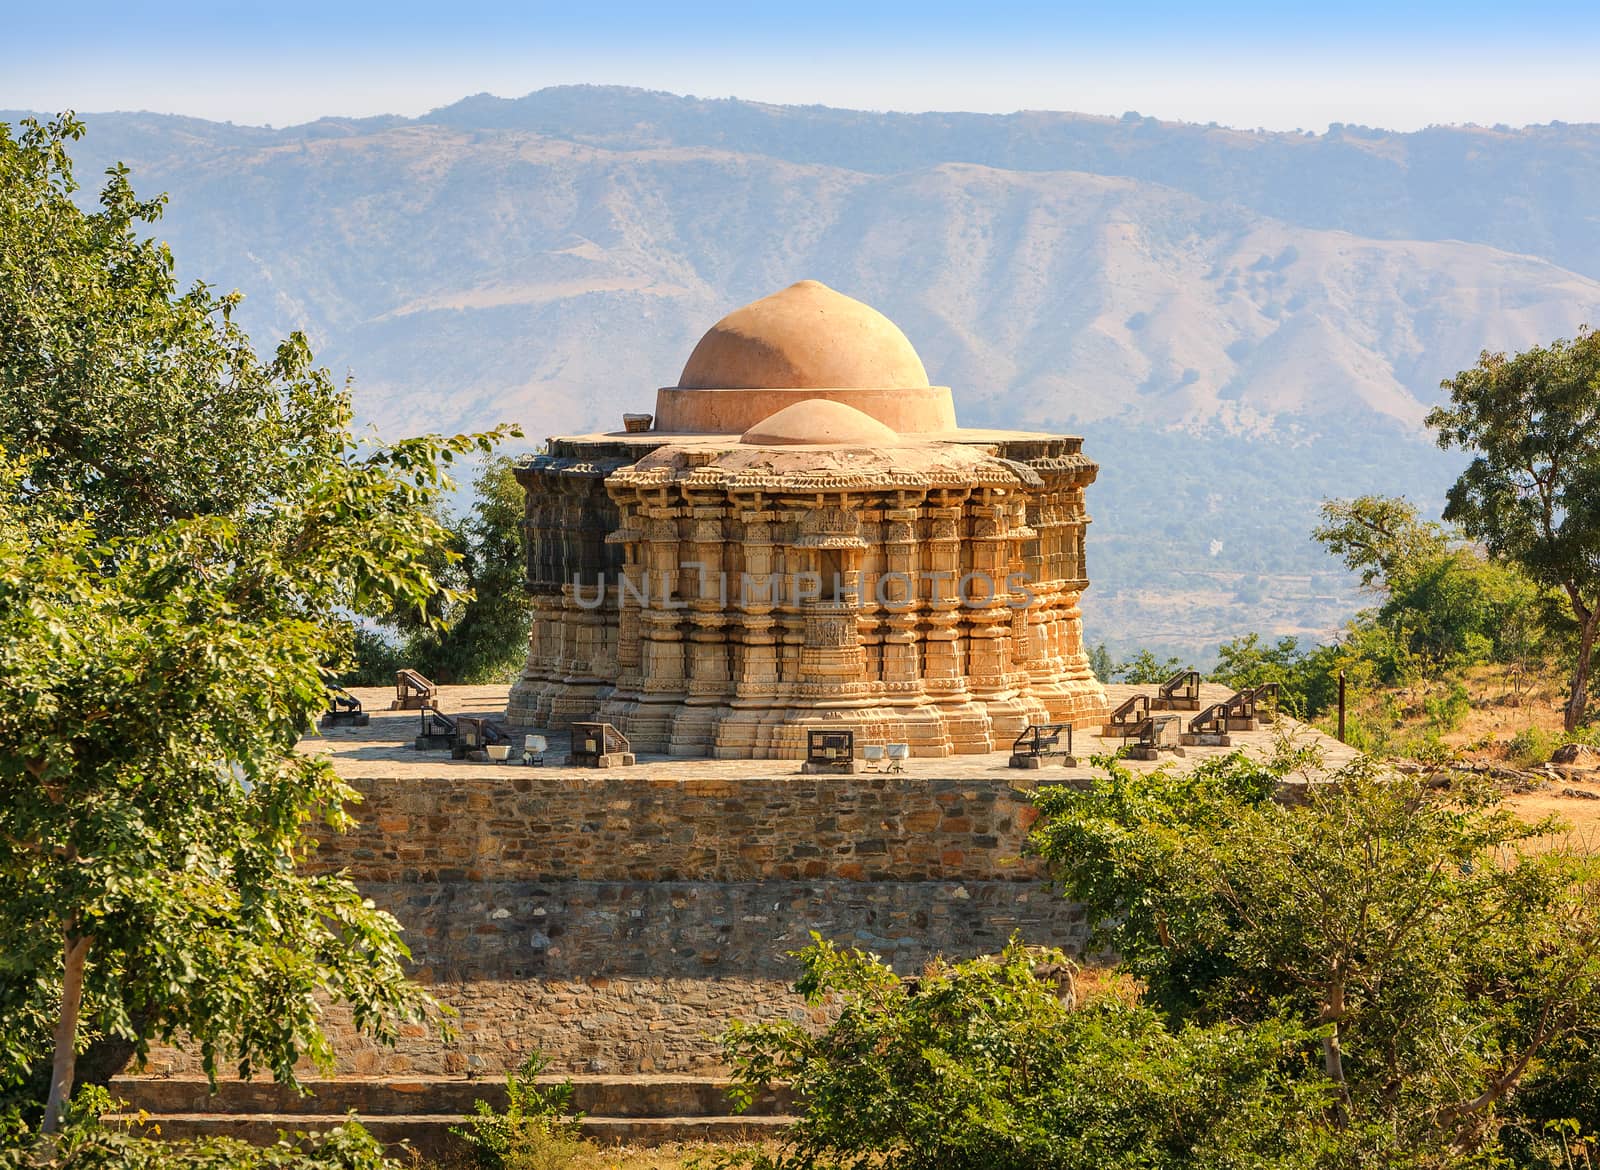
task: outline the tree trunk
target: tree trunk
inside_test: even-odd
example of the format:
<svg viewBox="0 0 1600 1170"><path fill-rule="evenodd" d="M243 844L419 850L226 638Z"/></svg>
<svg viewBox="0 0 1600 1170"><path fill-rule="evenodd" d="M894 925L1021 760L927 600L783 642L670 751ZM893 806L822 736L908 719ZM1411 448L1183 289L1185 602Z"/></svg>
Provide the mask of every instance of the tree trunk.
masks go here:
<svg viewBox="0 0 1600 1170"><path fill-rule="evenodd" d="M1339 1023L1344 1013L1344 991L1341 979L1335 979L1328 989L1327 996L1322 1012L1322 1021L1332 1023L1332 1029L1323 1041L1326 1075L1333 1081L1342 1086L1345 1081L1342 1059L1342 1048L1339 1036Z"/></svg>
<svg viewBox="0 0 1600 1170"><path fill-rule="evenodd" d="M91 941L89 937L73 937L70 930L63 931L64 949L64 969L61 1006L54 1034L54 1049L51 1082L41 1132L51 1134L58 1131L64 1110L73 1088L76 1059L76 1042L86 961Z"/></svg>
<svg viewBox="0 0 1600 1170"><path fill-rule="evenodd" d="M1587 707L1587 694L1592 655L1596 639L1597 627L1600 623L1600 607L1589 612L1582 620L1580 646L1564 716L1564 729L1569 732L1575 730L1581 723Z"/></svg>
<svg viewBox="0 0 1600 1170"><path fill-rule="evenodd" d="M1338 1098L1334 1105L1334 1120L1337 1127L1343 1129L1348 1119L1346 1107L1348 1100L1340 1034L1341 1024L1345 1011L1345 993L1342 974L1334 976L1326 991L1319 1022L1331 1024L1331 1030L1322 1042L1326 1075L1338 1088Z"/></svg>

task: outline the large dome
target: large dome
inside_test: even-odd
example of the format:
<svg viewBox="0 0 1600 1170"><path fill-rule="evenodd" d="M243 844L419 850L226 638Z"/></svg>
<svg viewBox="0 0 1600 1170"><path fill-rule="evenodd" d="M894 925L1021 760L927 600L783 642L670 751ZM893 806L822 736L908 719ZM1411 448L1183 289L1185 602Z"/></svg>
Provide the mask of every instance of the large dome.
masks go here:
<svg viewBox="0 0 1600 1170"><path fill-rule="evenodd" d="M873 308L813 280L804 280L729 313L706 333L691 354L677 385L683 389L909 389L929 387L927 373L911 342L893 322Z"/></svg>

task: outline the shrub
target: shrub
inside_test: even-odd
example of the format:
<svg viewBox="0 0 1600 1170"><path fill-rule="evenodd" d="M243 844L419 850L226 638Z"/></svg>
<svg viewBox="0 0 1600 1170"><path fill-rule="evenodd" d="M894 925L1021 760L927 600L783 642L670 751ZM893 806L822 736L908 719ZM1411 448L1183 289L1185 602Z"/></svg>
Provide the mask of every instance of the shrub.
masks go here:
<svg viewBox="0 0 1600 1170"><path fill-rule="evenodd" d="M1424 778L1383 774L1363 760L1306 789L1302 803L1288 808L1261 794L1260 764L1239 755L1207 761L1187 774L1134 774L1105 759L1106 776L1091 787L1042 790L1036 842L1067 894L1084 905L1098 944L1114 949L1171 1031L1226 1022L1247 1026L1291 1019L1315 1039L1322 1060L1301 1065L1302 1076L1337 1093L1321 1120L1329 1139L1387 1146L1390 1166L1410 1156L1420 1165L1494 1164L1507 1116L1541 1124L1565 1116L1533 1113L1522 1086L1547 1083L1549 1109L1584 1100L1569 1070L1600 1032L1600 858L1534 841L1558 826L1525 824L1499 805L1499 790L1459 774L1443 789Z"/></svg>
<svg viewBox="0 0 1600 1170"><path fill-rule="evenodd" d="M873 1166L889 1170L1096 1170L1154 1166L1296 1165L1310 1132L1302 1120L1323 1103L1315 1091L1302 1094L1288 1074L1305 1039L1291 1026L1274 1023L1245 1028L1227 1024L1169 1032L1153 1011L1105 994L1074 1010L1061 973L1072 968L1061 953L1029 949L1015 939L1001 954L955 964L935 962L917 979L903 980L875 956L837 948L813 934L813 944L799 955L803 974L796 985L813 1004L835 995L844 1001L838 1021L820 1036L791 1021L735 1026L724 1039L742 1106L771 1081L788 1081L807 1102L803 1117L782 1139L781 1152L740 1155L723 1160L769 1170Z"/></svg>
<svg viewBox="0 0 1600 1170"><path fill-rule="evenodd" d="M1471 699L1464 685L1458 681L1451 681L1448 690L1442 694L1425 698L1423 703L1430 729L1440 732L1452 731L1459 726L1471 709Z"/></svg>
<svg viewBox="0 0 1600 1170"><path fill-rule="evenodd" d="M498 1111L481 1099L474 1101L474 1115L465 1128L454 1128L450 1131L464 1140L473 1166L481 1170L557 1170L570 1164L584 1148L580 1135L581 1116L572 1110L574 1087L570 1079L554 1085L542 1085L538 1079L548 1065L544 1055L536 1051L525 1060L520 1069L506 1076L507 1104L505 1111Z"/></svg>
<svg viewBox="0 0 1600 1170"><path fill-rule="evenodd" d="M0 1168L7 1170L235 1170L400 1170L400 1163L386 1156L380 1143L353 1118L323 1133L280 1133L277 1142L261 1148L225 1136L165 1141L153 1125L146 1134L141 1124L111 1125L102 1118L117 1105L104 1090L90 1085L76 1095L60 1133L44 1138L21 1124L15 1113L0 1123Z"/></svg>
<svg viewBox="0 0 1600 1170"><path fill-rule="evenodd" d="M1507 744L1507 754L1512 763L1520 767L1527 767L1547 761L1554 750L1561 742L1561 735L1536 727L1528 727L1514 734Z"/></svg>

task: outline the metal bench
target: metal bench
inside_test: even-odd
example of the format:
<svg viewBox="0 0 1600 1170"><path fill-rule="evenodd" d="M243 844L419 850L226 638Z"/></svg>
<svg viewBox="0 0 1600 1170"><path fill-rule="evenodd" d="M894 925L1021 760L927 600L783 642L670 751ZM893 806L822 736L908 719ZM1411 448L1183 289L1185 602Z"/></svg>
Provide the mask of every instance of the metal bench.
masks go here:
<svg viewBox="0 0 1600 1170"><path fill-rule="evenodd" d="M1136 729L1149 717L1151 709L1151 698L1145 694L1134 694L1112 711L1102 731L1102 737L1107 738L1118 737L1126 740L1136 734Z"/></svg>
<svg viewBox="0 0 1600 1170"><path fill-rule="evenodd" d="M370 722L370 715L364 712L361 701L343 687L335 684L328 686L328 707L320 720L320 726L324 728L336 726L367 726Z"/></svg>
<svg viewBox="0 0 1600 1170"><path fill-rule="evenodd" d="M502 727L487 717L459 716L455 719L456 729L456 738L452 748L452 759L491 758L496 754L489 751L491 747L510 746L509 737ZM509 750L501 758L509 757Z"/></svg>
<svg viewBox="0 0 1600 1170"><path fill-rule="evenodd" d="M1251 696L1255 706L1255 718L1262 723L1274 723L1279 711L1280 684L1276 682L1268 682L1259 685L1252 689Z"/></svg>
<svg viewBox="0 0 1600 1170"><path fill-rule="evenodd" d="M1235 693L1223 703L1230 731L1248 731L1255 730L1257 722L1257 708L1254 688L1246 688Z"/></svg>
<svg viewBox="0 0 1600 1170"><path fill-rule="evenodd" d="M457 729L455 720L441 712L430 704L421 708L419 716L419 732L414 742L416 750L453 749L455 744Z"/></svg>
<svg viewBox="0 0 1600 1170"><path fill-rule="evenodd" d="M1161 752L1170 752L1176 756L1186 755L1180 741L1180 717L1172 714L1155 714L1146 717L1133 732L1130 737L1136 741L1125 749L1129 758L1144 760L1157 760Z"/></svg>
<svg viewBox="0 0 1600 1170"><path fill-rule="evenodd" d="M438 687L415 670L407 668L395 672L396 696L390 706L390 710L418 710L434 705L438 692Z"/></svg>
<svg viewBox="0 0 1600 1170"><path fill-rule="evenodd" d="M1189 746L1231 746L1231 740L1228 734L1229 726L1226 705L1222 703L1213 703L1189 721L1187 732L1180 736L1180 743Z"/></svg>

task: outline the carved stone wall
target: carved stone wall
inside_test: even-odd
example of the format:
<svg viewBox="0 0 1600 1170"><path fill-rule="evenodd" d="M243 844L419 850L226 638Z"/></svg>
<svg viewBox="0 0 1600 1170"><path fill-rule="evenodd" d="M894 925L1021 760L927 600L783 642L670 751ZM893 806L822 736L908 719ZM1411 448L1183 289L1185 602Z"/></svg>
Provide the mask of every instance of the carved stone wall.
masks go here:
<svg viewBox="0 0 1600 1170"><path fill-rule="evenodd" d="M733 467L717 447L616 452L565 439L518 474L528 490L529 586L536 609L529 658L507 714L514 723L548 728L595 717L618 724L639 751L725 758L797 758L803 754L805 729L820 723L857 728L862 741L904 741L918 757L1001 750L1029 723L1100 719L1105 701L1083 653L1079 599L1088 583L1084 567L1084 489L1097 471L1070 437L1011 442L977 454L957 444L937 445L943 456L894 454L831 473L791 470L743 451ZM949 468L950 449L970 452Z"/></svg>

